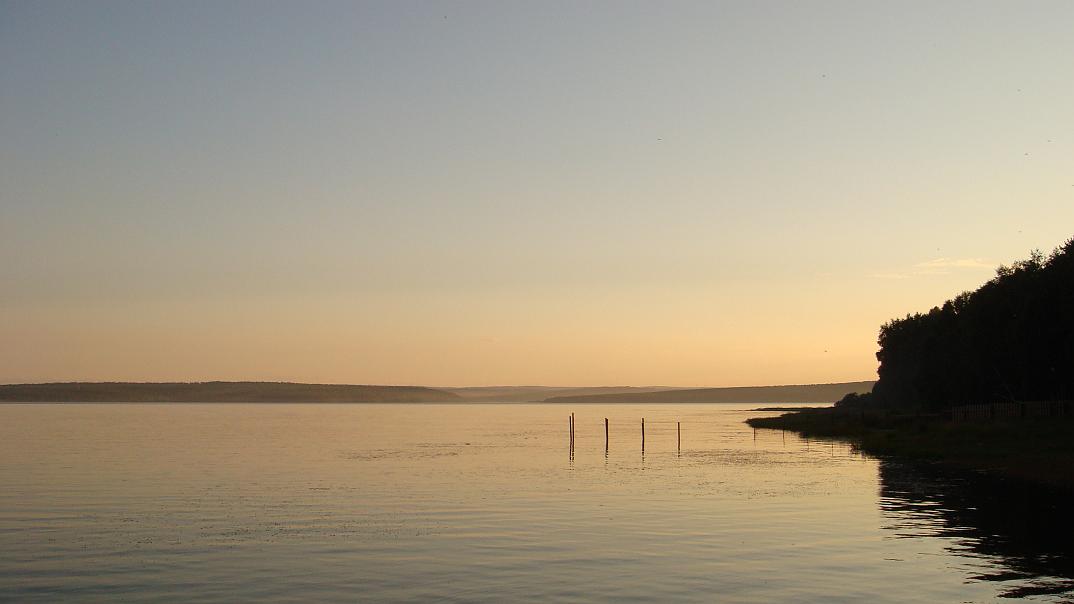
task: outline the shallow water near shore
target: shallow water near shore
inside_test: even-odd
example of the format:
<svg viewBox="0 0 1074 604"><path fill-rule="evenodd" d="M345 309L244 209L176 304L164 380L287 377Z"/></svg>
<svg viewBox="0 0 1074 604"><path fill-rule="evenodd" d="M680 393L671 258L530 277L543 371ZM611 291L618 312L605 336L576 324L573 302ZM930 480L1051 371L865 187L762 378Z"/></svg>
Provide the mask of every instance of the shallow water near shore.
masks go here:
<svg viewBox="0 0 1074 604"><path fill-rule="evenodd" d="M1055 498L1042 501L1035 494L863 455L844 442L804 440L790 433L750 429L742 420L774 413L750 411L759 405L501 405L78 404L74 405L0 405L0 597L12 601L134 600L139 601L508 601L983 602L1008 597L1067 602L1072 577L1069 523ZM576 415L575 450L569 449L568 414ZM610 419L610 441L605 452L604 417ZM640 418L645 417L645 452L641 451ZM676 421L682 422L681 448L677 446Z"/></svg>

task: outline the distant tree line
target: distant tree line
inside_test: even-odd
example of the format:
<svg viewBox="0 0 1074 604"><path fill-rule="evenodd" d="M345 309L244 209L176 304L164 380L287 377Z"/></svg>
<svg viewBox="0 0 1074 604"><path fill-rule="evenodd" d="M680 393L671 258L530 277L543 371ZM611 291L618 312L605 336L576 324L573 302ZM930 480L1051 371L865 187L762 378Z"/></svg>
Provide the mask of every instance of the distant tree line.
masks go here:
<svg viewBox="0 0 1074 604"><path fill-rule="evenodd" d="M839 402L840 406L879 404L935 410L961 405L1003 401L1066 400L1074 396L1074 238L1046 256L1035 250L1028 259L998 268L996 277L974 291L964 293L923 314L917 313L882 325L878 341L878 379L871 393L849 395Z"/></svg>
<svg viewBox="0 0 1074 604"><path fill-rule="evenodd" d="M203 402L322 403L387 402L457 402L463 400L455 394L425 387L296 383L280 382L193 382L147 383L102 382L97 383L74 382L68 383L24 384L0 385L0 401L33 402Z"/></svg>

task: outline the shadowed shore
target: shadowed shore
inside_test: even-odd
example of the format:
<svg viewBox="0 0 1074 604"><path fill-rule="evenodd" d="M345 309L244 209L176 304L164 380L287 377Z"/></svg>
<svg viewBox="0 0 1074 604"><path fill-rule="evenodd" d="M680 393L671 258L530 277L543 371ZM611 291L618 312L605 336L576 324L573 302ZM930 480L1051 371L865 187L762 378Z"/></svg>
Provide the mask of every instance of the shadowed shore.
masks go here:
<svg viewBox="0 0 1074 604"><path fill-rule="evenodd" d="M902 415L854 411L849 412L829 408L804 410L773 417L748 419L747 423L754 428L790 430L808 437L835 438L848 440L859 445L863 451L876 456L892 456L936 462L949 467L982 472L999 477L1074 490L1074 422L1069 418L1035 418L1013 421L951 422L936 416Z"/></svg>

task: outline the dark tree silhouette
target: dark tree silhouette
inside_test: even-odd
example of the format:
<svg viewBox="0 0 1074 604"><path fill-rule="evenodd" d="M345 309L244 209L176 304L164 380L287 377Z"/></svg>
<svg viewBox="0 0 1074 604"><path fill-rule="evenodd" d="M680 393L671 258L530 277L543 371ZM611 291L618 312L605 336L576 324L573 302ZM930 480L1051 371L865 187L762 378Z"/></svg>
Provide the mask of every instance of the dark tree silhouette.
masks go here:
<svg viewBox="0 0 1074 604"><path fill-rule="evenodd" d="M881 404L937 410L957 405L1020 400L1067 400L1074 394L1074 238L1046 256L1035 250L1028 259L998 269L995 277L975 291L964 293L927 312L890 321L881 327L878 342L879 379L870 395L845 398L839 405Z"/></svg>

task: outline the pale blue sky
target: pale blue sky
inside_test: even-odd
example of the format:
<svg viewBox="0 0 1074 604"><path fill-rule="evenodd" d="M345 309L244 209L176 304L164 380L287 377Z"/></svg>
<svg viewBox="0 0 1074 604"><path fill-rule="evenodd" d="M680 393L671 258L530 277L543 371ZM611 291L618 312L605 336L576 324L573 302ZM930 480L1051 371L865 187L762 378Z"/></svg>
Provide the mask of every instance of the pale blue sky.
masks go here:
<svg viewBox="0 0 1074 604"><path fill-rule="evenodd" d="M876 329L885 319L924 309L990 278L991 266L1060 244L1074 232L1074 2L542 3L2 2L0 6L0 258L0 382L75 379L279 379L367 383L494 384L501 383L722 385L866 379L873 375Z"/></svg>

